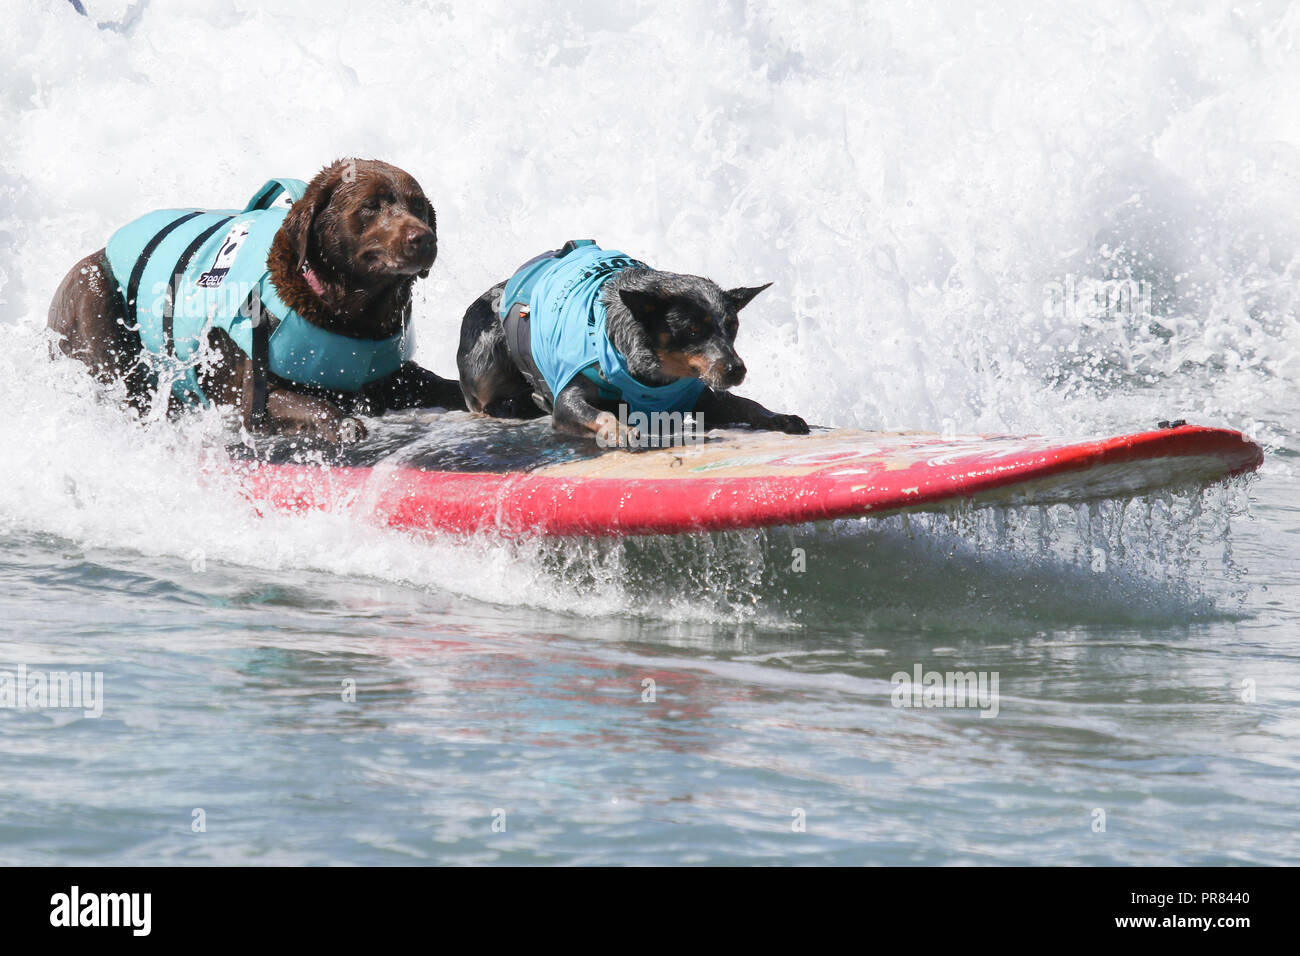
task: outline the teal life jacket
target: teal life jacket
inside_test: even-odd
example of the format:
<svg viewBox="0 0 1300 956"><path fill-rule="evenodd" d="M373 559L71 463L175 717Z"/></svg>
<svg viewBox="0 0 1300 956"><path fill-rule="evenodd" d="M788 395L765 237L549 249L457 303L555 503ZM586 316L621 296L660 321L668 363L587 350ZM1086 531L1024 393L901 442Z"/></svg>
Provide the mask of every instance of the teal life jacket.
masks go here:
<svg viewBox="0 0 1300 956"><path fill-rule="evenodd" d="M315 326L283 303L266 264L270 248L292 202L304 196L306 183L291 179L269 180L242 210L171 209L152 212L117 230L107 242L107 257L127 307L127 321L137 325L146 357L161 382L169 382L176 397L185 403L209 404L196 377L208 330L220 328L254 361L254 366L296 384L353 392L396 371L414 352L409 326L389 338L373 340L350 337Z"/></svg>
<svg viewBox="0 0 1300 956"><path fill-rule="evenodd" d="M508 350L534 388L534 398L545 411L552 411L555 396L579 373L596 383L602 397L624 402L632 412L692 412L705 385L697 378L681 378L661 386L646 385L634 377L607 333L607 312L601 295L604 284L625 269L650 269L646 264L616 250L603 250L591 240L571 240L560 250L538 256L521 266L507 282L497 311L505 329Z"/></svg>

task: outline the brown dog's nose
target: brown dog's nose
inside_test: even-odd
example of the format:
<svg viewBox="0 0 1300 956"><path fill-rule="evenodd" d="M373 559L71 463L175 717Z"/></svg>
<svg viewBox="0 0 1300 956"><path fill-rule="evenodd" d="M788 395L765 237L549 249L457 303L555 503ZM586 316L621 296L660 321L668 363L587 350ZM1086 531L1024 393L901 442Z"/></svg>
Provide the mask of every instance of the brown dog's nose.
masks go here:
<svg viewBox="0 0 1300 956"><path fill-rule="evenodd" d="M406 248L409 255L414 256L426 255L433 251L436 242L434 233L428 228L413 228L408 229L406 236Z"/></svg>

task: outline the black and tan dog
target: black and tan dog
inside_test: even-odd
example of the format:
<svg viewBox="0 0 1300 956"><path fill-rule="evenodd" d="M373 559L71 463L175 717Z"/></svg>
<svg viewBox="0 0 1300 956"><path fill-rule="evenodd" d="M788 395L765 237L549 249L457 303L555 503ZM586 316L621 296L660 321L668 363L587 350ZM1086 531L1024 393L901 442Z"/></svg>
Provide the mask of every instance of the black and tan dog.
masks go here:
<svg viewBox="0 0 1300 956"><path fill-rule="evenodd" d="M469 409L500 417L529 418L551 411L556 430L595 437L603 444L626 444L627 416L618 414L620 404L636 411L698 413L707 427L735 424L796 434L808 433L808 424L797 415L779 414L727 391L744 380L747 369L735 349L739 313L765 286L724 290L709 279L654 270L630 257L583 239L529 261L514 276L480 296L465 312L457 358L461 387Z"/></svg>
<svg viewBox="0 0 1300 956"><path fill-rule="evenodd" d="M115 233L108 246L79 261L62 281L51 304L48 324L62 353L85 362L100 381L123 380L131 404L142 412L164 394L171 410L194 399L238 407L249 430L316 437L331 442L356 440L366 433L356 415L413 407L465 408L458 386L409 361L411 291L415 278L427 275L437 253L435 212L417 182L407 172L379 161L343 160L326 167L306 185L292 180L273 180L259 207L259 196L240 214L173 210L152 214ZM244 271L260 280L241 288L235 280L243 254L256 259ZM161 289L148 289L149 277L162 275ZM193 299L206 314L186 314ZM130 228L143 237L132 247ZM303 194L289 204L294 186Z"/></svg>

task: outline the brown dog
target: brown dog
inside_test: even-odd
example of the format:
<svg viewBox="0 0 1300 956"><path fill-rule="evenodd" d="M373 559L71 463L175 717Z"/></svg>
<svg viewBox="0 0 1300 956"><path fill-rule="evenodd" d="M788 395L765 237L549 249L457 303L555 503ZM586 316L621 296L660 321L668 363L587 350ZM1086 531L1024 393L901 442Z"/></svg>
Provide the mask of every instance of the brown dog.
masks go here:
<svg viewBox="0 0 1300 956"><path fill-rule="evenodd" d="M380 161L340 160L322 170L289 209L271 242L264 266L282 303L309 324L362 346L402 335L410 322L412 286L416 278L426 276L437 255L435 212L417 182L406 172ZM206 357L194 364L193 375L207 401L240 408L246 428L275 434L298 435L338 442L363 438L366 430L354 416L412 407L465 408L459 385L405 360L391 373L347 391L276 374L221 328L205 328ZM124 381L131 406L144 413L160 391L158 366L143 344L136 299L127 302L128 275L116 276L108 255L113 243L78 262L60 284L51 304L48 325L58 336L58 350L87 364L100 381ZM168 389L169 412L181 406L177 393ZM268 326L273 332L282 317L268 308ZM177 260L173 294L187 259ZM214 223L213 230L225 225L229 218Z"/></svg>

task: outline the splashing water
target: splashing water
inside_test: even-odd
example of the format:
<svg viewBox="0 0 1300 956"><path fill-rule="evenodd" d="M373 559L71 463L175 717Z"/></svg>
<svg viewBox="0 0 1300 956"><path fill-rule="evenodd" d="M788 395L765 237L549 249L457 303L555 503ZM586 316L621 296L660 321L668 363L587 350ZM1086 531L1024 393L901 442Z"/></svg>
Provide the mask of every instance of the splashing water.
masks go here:
<svg viewBox="0 0 1300 956"><path fill-rule="evenodd" d="M8 503L0 517L16 526L57 530L64 500L39 486L56 470L97 500L149 501L155 519L124 541L119 508L89 509L76 527L135 548L184 552L202 511L215 509L208 539L221 535L231 507L191 479L194 444L216 426L194 425L187 441L88 411L89 396L74 374L39 359L45 303L63 271L128 217L158 204L234 205L270 174L307 175L339 153L381 155L412 168L440 209L442 257L417 302L418 359L447 374L459 312L480 291L557 234L593 233L660 264L737 283L763 277L777 283L746 315L741 342L752 370L746 394L830 425L1075 434L1131 430L1164 413L1246 428L1278 447L1294 434L1278 417L1296 359L1297 229L1273 212L1296 189L1282 153L1256 146L1286 122L1269 104L1294 78L1285 50L1295 23L1225 8L1216 16L1112 9L1036 15L1021 28L1017 6L923 16L834 4L810 20L778 5L594 4L564 14L487 4L472 18L432 3L334 11L305 3L232 11L196 1L156 12L138 4L89 4L89 20L52 4L9 2L4 113L11 148L0 169L4 341ZM175 76L166 50L188 47L194 68ZM1122 81L1098 63L1098 50L1129 64ZM518 64L535 79L504 79L500 61ZM1013 54L1017 69L989 73L988 61ZM404 63L402 88L383 81L390 63ZM94 429L94 454L73 436ZM572 89L582 89L582 111L568 106ZM1243 77L1255 94L1237 106ZM234 49L245 69L224 68Z"/></svg>

